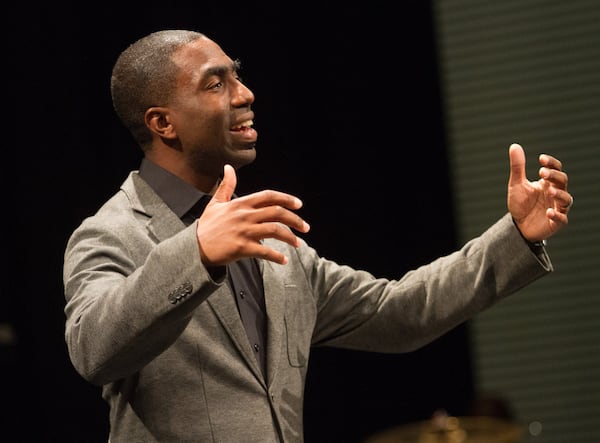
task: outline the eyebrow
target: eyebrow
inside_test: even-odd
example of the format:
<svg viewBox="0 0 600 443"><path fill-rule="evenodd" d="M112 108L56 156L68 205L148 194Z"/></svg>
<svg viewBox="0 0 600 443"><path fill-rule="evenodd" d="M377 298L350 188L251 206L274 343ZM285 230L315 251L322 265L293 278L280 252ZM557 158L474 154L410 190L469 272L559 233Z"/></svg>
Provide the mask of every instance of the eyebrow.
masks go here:
<svg viewBox="0 0 600 443"><path fill-rule="evenodd" d="M235 72L241 70L241 62L239 59L235 59L230 66L216 66L208 68L205 74L207 76L222 76L229 72Z"/></svg>

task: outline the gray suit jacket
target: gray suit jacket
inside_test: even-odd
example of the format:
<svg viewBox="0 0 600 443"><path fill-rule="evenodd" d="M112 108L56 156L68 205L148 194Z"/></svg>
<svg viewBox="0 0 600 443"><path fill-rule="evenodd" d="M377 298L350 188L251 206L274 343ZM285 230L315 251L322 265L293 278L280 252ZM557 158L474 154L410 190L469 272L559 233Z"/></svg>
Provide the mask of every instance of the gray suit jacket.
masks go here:
<svg viewBox="0 0 600 443"><path fill-rule="evenodd" d="M305 243L296 249L278 241L264 240L290 257L287 266L261 261L268 317L267 378L262 376L225 278L214 282L200 260L194 225L186 227L134 170L116 193L95 215L83 221L67 242L64 265L66 341L73 365L84 378L103 387L103 396L110 406L110 442L303 442L303 392L311 346L326 345L383 352L407 352L421 347L506 296L553 270L545 252L538 258L525 243L507 214L480 236L456 252L406 274L399 280L387 280L324 259Z"/></svg>

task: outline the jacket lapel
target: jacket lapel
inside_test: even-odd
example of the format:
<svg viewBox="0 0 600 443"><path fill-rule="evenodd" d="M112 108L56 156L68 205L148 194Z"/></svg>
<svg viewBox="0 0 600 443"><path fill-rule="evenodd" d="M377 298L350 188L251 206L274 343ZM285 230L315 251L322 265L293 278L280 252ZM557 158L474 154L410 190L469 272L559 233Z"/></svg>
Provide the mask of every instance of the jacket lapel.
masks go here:
<svg viewBox="0 0 600 443"><path fill-rule="evenodd" d="M213 310L226 331L227 331L238 350L250 367L255 376L264 384L263 376L257 361L255 357L239 314L234 298L228 285L223 285L222 288L210 296L207 301Z"/></svg>
<svg viewBox="0 0 600 443"><path fill-rule="evenodd" d="M152 189L136 172L132 172L121 188L128 196L134 211L148 217L147 227L149 231L159 242L171 237L185 228L184 224L177 216L160 198Z"/></svg>
<svg viewBox="0 0 600 443"><path fill-rule="evenodd" d="M263 278L267 316L267 353L266 357L267 361L267 378L269 386L275 378L282 349L285 331L284 317L285 307L285 294L283 282L280 278L276 278L275 266L282 266L273 263L260 260L261 271Z"/></svg>
<svg viewBox="0 0 600 443"><path fill-rule="evenodd" d="M184 229L185 225L158 196L152 189L136 172L132 172L122 186L122 190L127 194L131 202L133 210L148 217L147 227L149 231L159 242L169 238ZM221 288L209 297L207 301L224 328L231 337L233 342L257 378L264 384L264 379L252 350L238 311L234 298L228 285L224 284Z"/></svg>

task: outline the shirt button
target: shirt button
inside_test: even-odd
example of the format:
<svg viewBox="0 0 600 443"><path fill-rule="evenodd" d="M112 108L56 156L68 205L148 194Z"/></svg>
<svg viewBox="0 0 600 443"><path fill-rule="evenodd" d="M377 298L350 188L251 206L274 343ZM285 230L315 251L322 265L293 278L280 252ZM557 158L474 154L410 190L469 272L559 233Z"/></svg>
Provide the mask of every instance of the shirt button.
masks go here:
<svg viewBox="0 0 600 443"><path fill-rule="evenodd" d="M258 352L260 349L259 345L255 343L253 346L255 351Z"/></svg>
<svg viewBox="0 0 600 443"><path fill-rule="evenodd" d="M239 293L240 296L243 300L245 297L245 291L241 290Z"/></svg>

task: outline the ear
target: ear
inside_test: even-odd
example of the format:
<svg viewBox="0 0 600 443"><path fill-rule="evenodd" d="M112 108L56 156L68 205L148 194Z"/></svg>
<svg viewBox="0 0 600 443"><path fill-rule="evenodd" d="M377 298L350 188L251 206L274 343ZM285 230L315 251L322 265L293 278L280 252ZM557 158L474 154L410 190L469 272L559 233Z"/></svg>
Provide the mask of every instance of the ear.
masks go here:
<svg viewBox="0 0 600 443"><path fill-rule="evenodd" d="M171 122L170 116L168 108L162 107L151 107L146 110L145 117L145 123L151 132L162 138L171 139L175 139L176 135L175 130Z"/></svg>

